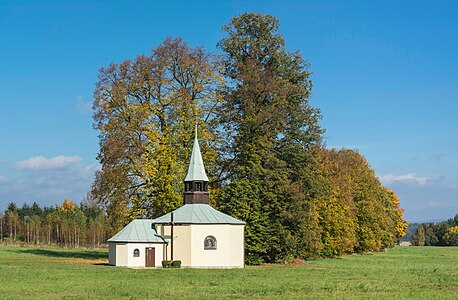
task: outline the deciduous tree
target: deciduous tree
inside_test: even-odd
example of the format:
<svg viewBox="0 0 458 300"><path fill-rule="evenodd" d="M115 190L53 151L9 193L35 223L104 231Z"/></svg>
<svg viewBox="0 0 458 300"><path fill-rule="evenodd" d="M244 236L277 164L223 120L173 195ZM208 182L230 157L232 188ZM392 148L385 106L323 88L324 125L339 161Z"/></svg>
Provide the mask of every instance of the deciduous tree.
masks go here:
<svg viewBox="0 0 458 300"><path fill-rule="evenodd" d="M199 134L201 138L201 145L208 172L212 173L215 153L212 149L218 138L214 117L220 100L217 89L222 82L218 58L200 48L192 48L180 38L167 38L162 44L152 49L151 56L141 55L133 60L127 60L119 64L112 64L107 68L102 68L99 73L99 79L94 95L94 127L100 131L100 152L98 158L102 165L102 170L97 173L93 189L93 195L106 205L108 216L114 233L131 219L143 216L155 217L174 209L182 203L182 182L184 178L192 144L195 122L199 121Z"/></svg>
<svg viewBox="0 0 458 300"><path fill-rule="evenodd" d="M307 190L308 185L309 163L313 159L308 150L320 141L322 130L318 124L319 111L310 106L311 84L309 66L298 52L286 52L284 41L278 31L279 23L277 19L269 15L247 13L231 19L229 25L222 27L228 35L220 41L219 46L224 52L226 70L225 75L228 81L225 91L221 122L224 127L229 145L223 170L229 182L229 188L224 190L220 205L224 211L231 212L227 207L247 208L247 212L239 212L242 215L250 212L267 218L248 218L247 231L254 236L247 241L247 259L252 257L257 261L278 261L304 252L303 244L312 245L313 241L303 241L309 237L304 230L305 226L304 222L311 211L307 201L311 200ZM251 190L243 191L251 196L248 205L235 195L244 193L241 189L249 186Z"/></svg>

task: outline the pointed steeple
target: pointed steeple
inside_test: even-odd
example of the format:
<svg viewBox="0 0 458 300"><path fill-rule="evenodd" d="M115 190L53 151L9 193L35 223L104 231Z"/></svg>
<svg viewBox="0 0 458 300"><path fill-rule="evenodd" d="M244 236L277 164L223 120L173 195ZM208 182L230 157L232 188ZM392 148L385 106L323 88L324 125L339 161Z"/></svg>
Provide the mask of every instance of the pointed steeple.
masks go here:
<svg viewBox="0 0 458 300"><path fill-rule="evenodd" d="M209 180L206 174L200 149L198 141L197 132L197 125L196 123L195 132L195 136L193 148L187 174L184 180L185 186L184 200L184 204L209 204L209 200L208 185Z"/></svg>
<svg viewBox="0 0 458 300"><path fill-rule="evenodd" d="M185 182L188 181L197 181L195 180L209 182L209 180L206 174L200 149L198 141L197 132L197 123L195 126L195 137L190 162L188 169L187 174L184 180Z"/></svg>

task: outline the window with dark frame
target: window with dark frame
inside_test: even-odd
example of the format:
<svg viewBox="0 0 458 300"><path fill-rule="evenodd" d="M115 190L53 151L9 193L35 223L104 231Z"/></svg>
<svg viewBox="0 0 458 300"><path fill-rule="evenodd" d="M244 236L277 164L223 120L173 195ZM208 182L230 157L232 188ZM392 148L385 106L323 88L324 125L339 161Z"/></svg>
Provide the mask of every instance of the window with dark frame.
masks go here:
<svg viewBox="0 0 458 300"><path fill-rule="evenodd" d="M204 241L204 250L216 250L217 248L217 241L215 237L213 236L207 236Z"/></svg>
<svg viewBox="0 0 458 300"><path fill-rule="evenodd" d="M134 258L135 257L139 257L140 256L140 252L139 249L135 249L133 253Z"/></svg>

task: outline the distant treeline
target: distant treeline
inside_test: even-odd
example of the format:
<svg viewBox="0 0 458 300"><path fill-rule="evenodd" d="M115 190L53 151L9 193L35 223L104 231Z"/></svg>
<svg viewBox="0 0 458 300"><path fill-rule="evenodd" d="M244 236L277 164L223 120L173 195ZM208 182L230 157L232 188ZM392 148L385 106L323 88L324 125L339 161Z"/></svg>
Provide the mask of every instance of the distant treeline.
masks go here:
<svg viewBox="0 0 458 300"><path fill-rule="evenodd" d="M65 199L61 206L43 207L34 202L32 205L24 204L20 208L14 203L10 203L5 211L0 213L0 242L12 244L21 243L44 245L55 245L69 247L92 247L97 248L106 243L109 227L105 213L94 204L84 200L79 207L73 202Z"/></svg>
<svg viewBox="0 0 458 300"><path fill-rule="evenodd" d="M415 233L411 241L412 245L421 246L458 246L458 214L453 218L436 224L430 223L419 224Z"/></svg>

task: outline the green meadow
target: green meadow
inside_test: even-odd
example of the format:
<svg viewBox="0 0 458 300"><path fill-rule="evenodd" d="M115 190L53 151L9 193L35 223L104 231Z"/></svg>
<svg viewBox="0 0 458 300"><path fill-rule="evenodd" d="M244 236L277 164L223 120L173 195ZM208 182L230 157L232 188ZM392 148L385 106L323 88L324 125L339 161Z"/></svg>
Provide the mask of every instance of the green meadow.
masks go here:
<svg viewBox="0 0 458 300"><path fill-rule="evenodd" d="M272 265L254 266L243 269L131 269L107 266L107 251L6 247L0 248L0 299L196 299L362 299L458 299L458 247L397 247L386 252L361 255L351 255L333 259L318 259L295 265Z"/></svg>

